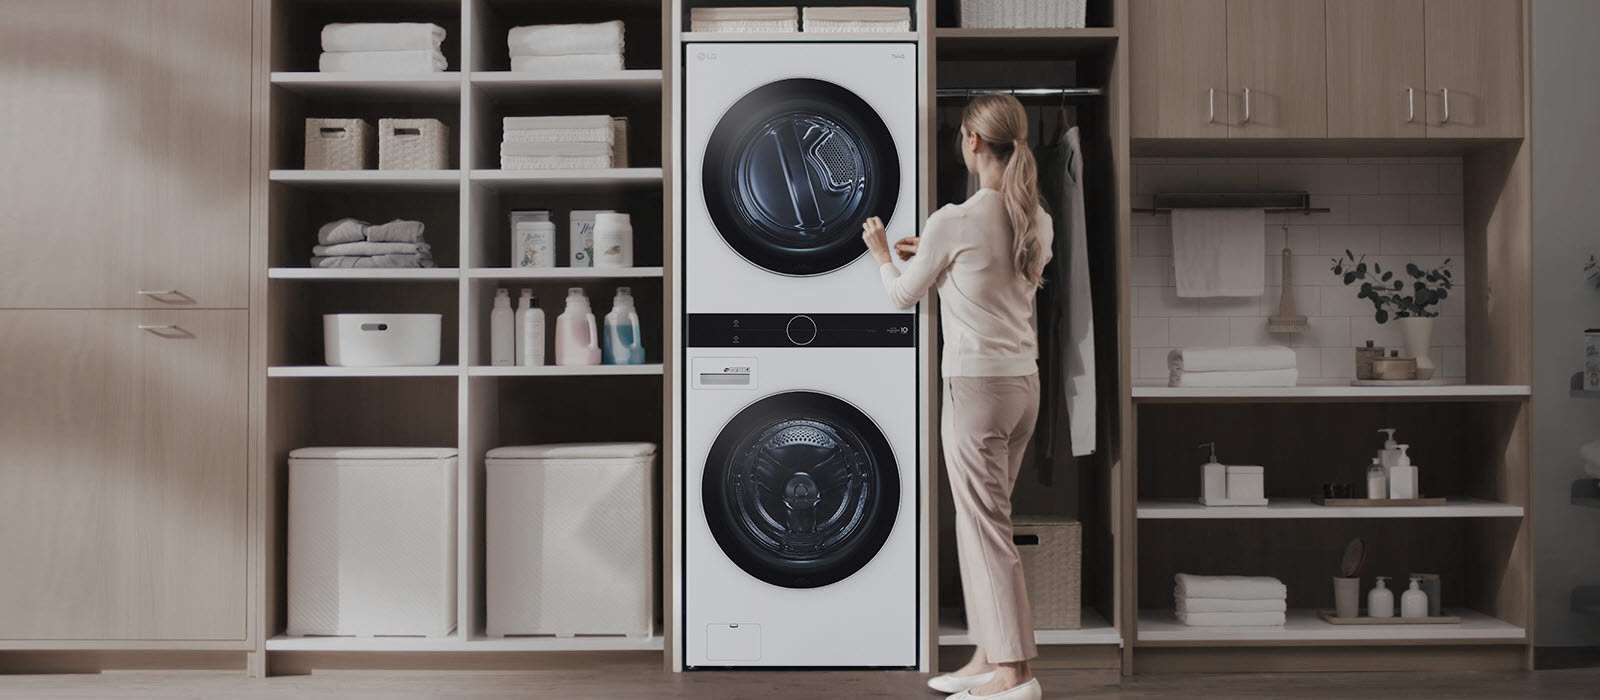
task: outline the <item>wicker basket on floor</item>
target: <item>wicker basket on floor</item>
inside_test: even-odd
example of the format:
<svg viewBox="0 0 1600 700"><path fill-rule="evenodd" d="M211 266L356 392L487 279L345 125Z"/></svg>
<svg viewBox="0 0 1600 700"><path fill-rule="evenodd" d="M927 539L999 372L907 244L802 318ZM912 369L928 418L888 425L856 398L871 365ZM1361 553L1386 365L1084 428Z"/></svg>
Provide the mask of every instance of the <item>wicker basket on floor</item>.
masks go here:
<svg viewBox="0 0 1600 700"><path fill-rule="evenodd" d="M370 167L371 139L371 126L361 119L308 118L305 122L305 170L362 170Z"/></svg>
<svg viewBox="0 0 1600 700"><path fill-rule="evenodd" d="M966 28L1083 28L1086 24L1086 9L1088 0L960 0L960 15L959 26Z"/></svg>
<svg viewBox="0 0 1600 700"><path fill-rule="evenodd" d="M381 119L379 123L379 170L440 170L449 168L448 127L437 119Z"/></svg>
<svg viewBox="0 0 1600 700"><path fill-rule="evenodd" d="M1013 533L1024 571L1034 628L1042 630L1069 630L1081 628L1081 587L1082 531L1080 523L1069 518L1044 516L1018 516L1013 519Z"/></svg>

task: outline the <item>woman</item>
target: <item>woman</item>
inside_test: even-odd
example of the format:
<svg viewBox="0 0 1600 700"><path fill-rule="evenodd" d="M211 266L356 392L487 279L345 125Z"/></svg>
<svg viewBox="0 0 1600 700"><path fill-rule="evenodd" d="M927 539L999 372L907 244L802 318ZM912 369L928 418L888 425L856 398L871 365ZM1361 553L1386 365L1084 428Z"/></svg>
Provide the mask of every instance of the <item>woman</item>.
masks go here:
<svg viewBox="0 0 1600 700"><path fill-rule="evenodd" d="M979 176L980 189L962 204L945 206L928 219L923 237L902 239L894 248L911 263L903 276L892 263L884 229L877 217L865 223L863 237L878 264L890 297L900 308L910 308L937 285L945 345L941 365L944 379L943 444L956 510L956 533L968 622L977 648L971 661L957 672L931 679L930 687L961 699L1038 700L1042 691L1028 664L1037 652L1020 560L1012 538L1010 495L1039 410L1037 339L1031 323L1033 300L1051 251L1052 222L1040 204L1034 159L1027 145L1027 117L1020 103L1010 95L986 95L971 101L962 114L961 148L966 168Z"/></svg>

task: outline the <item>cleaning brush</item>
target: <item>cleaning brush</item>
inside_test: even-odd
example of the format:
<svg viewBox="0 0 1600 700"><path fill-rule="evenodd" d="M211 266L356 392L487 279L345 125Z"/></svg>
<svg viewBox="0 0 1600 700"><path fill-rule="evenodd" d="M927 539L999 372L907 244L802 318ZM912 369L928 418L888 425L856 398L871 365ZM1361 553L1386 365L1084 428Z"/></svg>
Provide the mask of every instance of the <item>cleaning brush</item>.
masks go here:
<svg viewBox="0 0 1600 700"><path fill-rule="evenodd" d="M1271 334L1295 334L1307 332L1310 324L1305 316L1297 314L1293 300L1291 263L1292 259L1292 250L1286 247L1282 253L1282 284L1279 313L1269 317L1266 329Z"/></svg>

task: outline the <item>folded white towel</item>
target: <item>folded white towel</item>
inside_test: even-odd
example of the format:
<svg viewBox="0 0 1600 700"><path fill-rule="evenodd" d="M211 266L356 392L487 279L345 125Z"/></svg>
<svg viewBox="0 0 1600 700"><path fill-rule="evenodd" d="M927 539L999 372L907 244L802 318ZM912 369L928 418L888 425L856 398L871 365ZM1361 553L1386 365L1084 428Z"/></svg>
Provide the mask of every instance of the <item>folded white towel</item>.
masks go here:
<svg viewBox="0 0 1600 700"><path fill-rule="evenodd" d="M1191 598L1179 596L1176 600L1176 610L1180 613L1226 613L1285 612L1287 608L1285 599L1236 600L1217 598Z"/></svg>
<svg viewBox="0 0 1600 700"><path fill-rule="evenodd" d="M1228 612L1208 613L1193 612L1189 613L1178 612L1177 617L1182 623L1189 626L1204 627L1282 627L1286 622L1286 612L1232 613Z"/></svg>
<svg viewBox="0 0 1600 700"><path fill-rule="evenodd" d="M817 33L883 33L911 31L910 20L910 9L905 7L806 7L803 11L803 31Z"/></svg>
<svg viewBox="0 0 1600 700"><path fill-rule="evenodd" d="M1174 372L1248 371L1298 368L1297 359L1293 350L1285 346L1273 345L1269 346L1202 347L1176 348L1169 352L1169 371Z"/></svg>
<svg viewBox="0 0 1600 700"><path fill-rule="evenodd" d="M609 158L613 153L611 144L602 142L562 142L558 143L502 143L500 150L502 156L519 156L523 157L546 156L574 156L578 157L605 156Z"/></svg>
<svg viewBox="0 0 1600 700"><path fill-rule="evenodd" d="M1220 576L1202 576L1179 573L1175 577L1175 598L1212 598L1234 600L1287 600L1287 588L1280 580L1270 577Z"/></svg>
<svg viewBox="0 0 1600 700"><path fill-rule="evenodd" d="M411 50L438 50L446 36L446 30L437 25L429 23L333 23L325 26L321 33L321 47L326 52L357 52Z"/></svg>
<svg viewBox="0 0 1600 700"><path fill-rule="evenodd" d="M1179 209L1172 212L1171 224L1178 297L1241 297L1260 296L1264 293L1265 271L1265 211L1260 209Z"/></svg>
<svg viewBox="0 0 1600 700"><path fill-rule="evenodd" d="M600 143L609 144L615 142L615 129L609 126L604 128L540 129L508 130L504 132L502 142L507 143Z"/></svg>
<svg viewBox="0 0 1600 700"><path fill-rule="evenodd" d="M624 50L624 24L620 19L607 22L588 24L566 24L525 26L512 28L508 34L508 47L511 56L549 56L583 54L622 54Z"/></svg>
<svg viewBox="0 0 1600 700"><path fill-rule="evenodd" d="M624 70L624 62L621 54L575 54L559 56L512 56L511 61L511 71L515 72L548 75L558 75L614 72Z"/></svg>
<svg viewBox="0 0 1600 700"><path fill-rule="evenodd" d="M394 254L370 256L352 256L312 257L311 266L317 268L432 268L436 265L430 256L417 253L409 254Z"/></svg>
<svg viewBox="0 0 1600 700"><path fill-rule="evenodd" d="M351 218L344 218L325 224L319 229L317 238L320 245L332 245L366 240L365 229L369 223Z"/></svg>
<svg viewBox="0 0 1600 700"><path fill-rule="evenodd" d="M753 20L749 21L721 20L696 20L691 23L691 32L712 33L797 33L800 29L798 20L788 20Z"/></svg>
<svg viewBox="0 0 1600 700"><path fill-rule="evenodd" d="M790 6L766 6L762 7L699 7L691 9L691 21L792 21L797 19L799 15L798 8Z"/></svg>
<svg viewBox="0 0 1600 700"><path fill-rule="evenodd" d="M394 254L416 254L431 255L431 247L424 243L381 242L359 241L332 245L318 245L313 248L313 255L319 257L358 256L370 256Z"/></svg>
<svg viewBox="0 0 1600 700"><path fill-rule="evenodd" d="M551 156L501 156L501 170L569 170L608 169L614 167L613 156Z"/></svg>
<svg viewBox="0 0 1600 700"><path fill-rule="evenodd" d="M1298 369L1280 369L1275 370L1190 372L1172 372L1169 376L1169 387L1212 387L1292 387L1298 384Z"/></svg>
<svg viewBox="0 0 1600 700"><path fill-rule="evenodd" d="M408 50L404 51L328 52L321 54L319 61L319 71L324 72L407 73L444 72L448 66L447 60L441 52L436 50Z"/></svg>
<svg viewBox="0 0 1600 700"><path fill-rule="evenodd" d="M600 134L611 127L612 117L608 115L555 115L544 116L505 117L502 121L502 128L505 132L556 129L591 129Z"/></svg>

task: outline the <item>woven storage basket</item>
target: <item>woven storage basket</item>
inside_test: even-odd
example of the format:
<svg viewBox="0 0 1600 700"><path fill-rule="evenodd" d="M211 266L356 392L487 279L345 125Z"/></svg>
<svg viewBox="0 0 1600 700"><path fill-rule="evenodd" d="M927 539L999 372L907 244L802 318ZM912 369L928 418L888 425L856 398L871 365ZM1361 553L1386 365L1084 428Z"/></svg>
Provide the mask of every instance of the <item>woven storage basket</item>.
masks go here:
<svg viewBox="0 0 1600 700"><path fill-rule="evenodd" d="M448 168L448 147L449 129L441 121L433 119L381 119L379 123L379 170L439 170Z"/></svg>
<svg viewBox="0 0 1600 700"><path fill-rule="evenodd" d="M362 170L370 167L371 140L371 127L362 119L307 118L305 130L305 170Z"/></svg>
<svg viewBox="0 0 1600 700"><path fill-rule="evenodd" d="M628 168L628 117L613 117L613 168Z"/></svg>
<svg viewBox="0 0 1600 700"><path fill-rule="evenodd" d="M1040 516L1019 516L1013 520L1013 532L1024 571L1034 627L1043 630L1071 630L1081 628L1081 524L1068 518Z"/></svg>
<svg viewBox="0 0 1600 700"><path fill-rule="evenodd" d="M960 26L969 28L1085 28L1087 0L960 0Z"/></svg>

